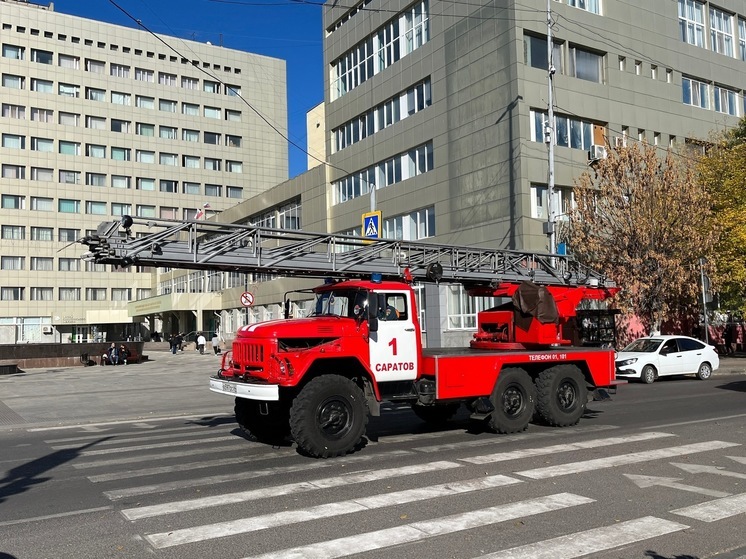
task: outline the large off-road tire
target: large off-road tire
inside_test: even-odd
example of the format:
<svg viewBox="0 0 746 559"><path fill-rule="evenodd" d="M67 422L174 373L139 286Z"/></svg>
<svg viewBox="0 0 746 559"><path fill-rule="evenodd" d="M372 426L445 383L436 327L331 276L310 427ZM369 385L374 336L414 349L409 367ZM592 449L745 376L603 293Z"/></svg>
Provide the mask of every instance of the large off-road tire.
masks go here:
<svg viewBox="0 0 746 559"><path fill-rule="evenodd" d="M312 380L303 388L294 400L290 410L290 429L300 451L312 457L329 458L347 454L360 448L368 420L368 410L363 391L350 379L337 375L323 375Z"/></svg>
<svg viewBox="0 0 746 559"><path fill-rule="evenodd" d="M571 365L557 365L540 373L536 379L537 401L537 413L541 420L551 426L565 427L577 424L585 410L588 399L588 391L585 379L578 367Z"/></svg>
<svg viewBox="0 0 746 559"><path fill-rule="evenodd" d="M280 444L290 435L289 414L289 406L284 402L262 402L241 398L235 398L235 412L237 423L249 439L270 444Z"/></svg>
<svg viewBox="0 0 746 559"><path fill-rule="evenodd" d="M461 405L457 403L453 403L451 404L447 404L426 406L415 404L412 405L412 409L417 417L430 425L437 426L443 426L457 413Z"/></svg>
<svg viewBox="0 0 746 559"><path fill-rule="evenodd" d="M527 429L529 423L533 417L536 399L535 388L529 375L525 370L518 368L508 368L501 371L491 395L490 400L494 408L490 416L489 427L498 433L507 434L521 432Z"/></svg>

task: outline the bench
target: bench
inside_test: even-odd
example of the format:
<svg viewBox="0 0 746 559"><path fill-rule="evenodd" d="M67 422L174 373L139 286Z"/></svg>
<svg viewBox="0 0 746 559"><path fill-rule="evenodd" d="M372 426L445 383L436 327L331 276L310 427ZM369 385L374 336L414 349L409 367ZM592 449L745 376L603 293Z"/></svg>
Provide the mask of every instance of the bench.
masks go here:
<svg viewBox="0 0 746 559"><path fill-rule="evenodd" d="M15 374L19 372L18 369L18 365L14 363L12 364L8 364L0 365L0 375Z"/></svg>

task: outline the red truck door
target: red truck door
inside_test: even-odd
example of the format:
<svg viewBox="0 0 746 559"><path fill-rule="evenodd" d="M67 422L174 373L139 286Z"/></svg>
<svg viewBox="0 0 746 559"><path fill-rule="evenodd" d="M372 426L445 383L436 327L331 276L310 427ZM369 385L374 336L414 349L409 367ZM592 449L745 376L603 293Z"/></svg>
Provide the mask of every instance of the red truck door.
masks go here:
<svg viewBox="0 0 746 559"><path fill-rule="evenodd" d="M370 355L370 366L378 382L413 380L417 377L418 361L418 349L417 337L420 333L416 331L412 318L412 304L409 292L386 292L382 294L385 299L385 305L381 305L379 312L378 331L370 333L369 347Z"/></svg>

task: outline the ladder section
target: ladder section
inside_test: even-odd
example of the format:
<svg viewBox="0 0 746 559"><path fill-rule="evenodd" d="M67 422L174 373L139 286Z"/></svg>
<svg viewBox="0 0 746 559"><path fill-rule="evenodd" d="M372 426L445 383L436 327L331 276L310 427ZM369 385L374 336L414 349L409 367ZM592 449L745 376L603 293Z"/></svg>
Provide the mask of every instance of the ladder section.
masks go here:
<svg viewBox="0 0 746 559"><path fill-rule="evenodd" d="M77 241L89 248L82 259L119 266L131 265L273 274L292 277L310 277L361 278L377 272L384 278L403 278L407 269L413 280L423 282L440 281L489 286L530 280L541 285L614 287L603 276L566 256L526 251L501 250L430 243L380 239L370 240L356 236L336 235L201 221L181 221L129 218L125 216L121 222L103 222L94 234ZM146 233L134 234L131 228L136 225L145 227Z"/></svg>

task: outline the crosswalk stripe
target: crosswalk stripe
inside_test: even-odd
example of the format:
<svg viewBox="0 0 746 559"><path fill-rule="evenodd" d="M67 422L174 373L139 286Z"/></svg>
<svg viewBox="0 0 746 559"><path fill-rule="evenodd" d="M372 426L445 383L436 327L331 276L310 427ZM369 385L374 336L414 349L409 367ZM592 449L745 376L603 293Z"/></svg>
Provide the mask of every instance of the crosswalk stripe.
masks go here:
<svg viewBox="0 0 746 559"><path fill-rule="evenodd" d="M428 473L462 467L456 462L441 461L397 468L371 470L364 472L271 487L200 498L191 499L156 505L122 510L122 514L129 520L135 520L157 516L243 502L281 495L306 492L392 478Z"/></svg>
<svg viewBox="0 0 746 559"><path fill-rule="evenodd" d="M152 462L156 460L162 460L174 458L193 458L197 455L204 454L215 454L221 452L236 451L236 444L213 447L196 447L189 450L171 451L158 454L141 455L122 457L106 460L96 460L88 462L79 462L73 463L73 467L77 469L88 469L100 467L105 467L136 463L141 462ZM272 457L271 455L262 455L262 459L268 459ZM247 447L252 445L247 442Z"/></svg>
<svg viewBox="0 0 746 559"><path fill-rule="evenodd" d="M225 522L204 526L148 535L144 537L156 548L169 547L232 535L251 532L308 521L350 514L392 506L484 490L520 483L520 481L506 476L497 475L478 479L443 484L377 495L333 503L328 503L301 510L284 511L230 522Z"/></svg>
<svg viewBox="0 0 746 559"><path fill-rule="evenodd" d="M102 435L98 434L99 435L88 435L45 440L44 442L51 445L87 441L87 440L100 439ZM197 431L201 427L194 425L190 426L169 428L159 428L157 433L185 431ZM140 435L144 437L149 437L152 433L140 431L132 431L117 433L110 433L110 435L115 437ZM206 429L203 426L202 429Z"/></svg>
<svg viewBox="0 0 746 559"><path fill-rule="evenodd" d="M157 467L107 473L98 475L88 476L88 480L94 483L104 482L163 474L197 470L211 468L262 461L272 458L263 454L258 455L242 456L231 458L210 460ZM413 451L399 450L385 452L385 456L381 455L374 456L369 454L362 454L354 457L344 458L340 461L313 463L323 467L335 465L355 457L355 461L371 460L375 458L394 458L413 454ZM300 469L307 468L310 464L304 463Z"/></svg>
<svg viewBox="0 0 746 559"><path fill-rule="evenodd" d="M516 474L533 479L546 479L571 474L603 469L684 455L738 446L741 444L719 441L706 442L626 454L576 462L516 472Z"/></svg>
<svg viewBox="0 0 746 559"><path fill-rule="evenodd" d="M555 511L594 502L593 499L568 493L561 493L443 517L433 520L417 522L393 528L384 529L326 541L309 545L286 549L253 557L250 559L331 559L381 549L431 538L547 512Z"/></svg>
<svg viewBox="0 0 746 559"><path fill-rule="evenodd" d="M138 419L122 420L84 424L78 424L62 425L50 427L46 427L30 428L26 430L29 432L40 432L66 430L86 428L90 427L113 426L120 426L126 424L132 424L143 423L143 418ZM231 417L231 416L221 412L219 413L207 413L195 415L179 415L147 418L149 422L157 422L177 420L198 420L203 421L207 418L213 419Z"/></svg>
<svg viewBox="0 0 746 559"><path fill-rule="evenodd" d="M746 494L743 493L695 505L674 510L670 512L679 515L684 516L705 522L713 522L741 514L746 513Z"/></svg>
<svg viewBox="0 0 746 559"><path fill-rule="evenodd" d="M136 451L149 450L161 448L178 447L182 447L191 443L197 443L201 444L231 440L237 443L246 444L246 439L233 435L222 436L203 439L197 441L180 441L165 443L158 443L145 445L131 446L118 448L93 450L79 452L83 456L93 456L122 453ZM60 447L61 450L66 447ZM56 449L59 447L51 447Z"/></svg>
<svg viewBox="0 0 746 559"><path fill-rule="evenodd" d="M203 441L209 441L214 436L214 432L202 431L195 431L190 433L171 433L165 434L150 432L141 435L137 437L119 438L120 435L109 434L105 435L111 438L96 443L96 447L109 446L146 441L150 442L158 440L178 439L182 439L182 445L192 441L199 443ZM51 446L57 450L65 450L78 448L81 443L76 443L71 442ZM186 441L185 437L192 437ZM121 447L124 449L133 447ZM102 435L98 435L99 440ZM234 439L239 437L230 437Z"/></svg>
<svg viewBox="0 0 746 559"><path fill-rule="evenodd" d="M426 446L412 448L415 452L432 453L493 445L509 442L547 438L555 438L561 436L568 436L566 431L553 430L549 431L530 433L525 432L513 435L488 436L480 439ZM575 430L572 434L579 435L609 430L618 429L618 426L591 426L591 427Z"/></svg>
<svg viewBox="0 0 746 559"><path fill-rule="evenodd" d="M669 433L660 433L654 432L626 436L605 438L541 447L530 448L509 452L497 453L460 459L463 461L474 464L484 464L540 456L549 455L580 450L584 450L645 441L676 436Z"/></svg>
<svg viewBox="0 0 746 559"><path fill-rule="evenodd" d="M477 559L572 559L638 542L676 532L688 529L689 526L654 517L648 516L608 526L601 527L554 538L481 556Z"/></svg>

